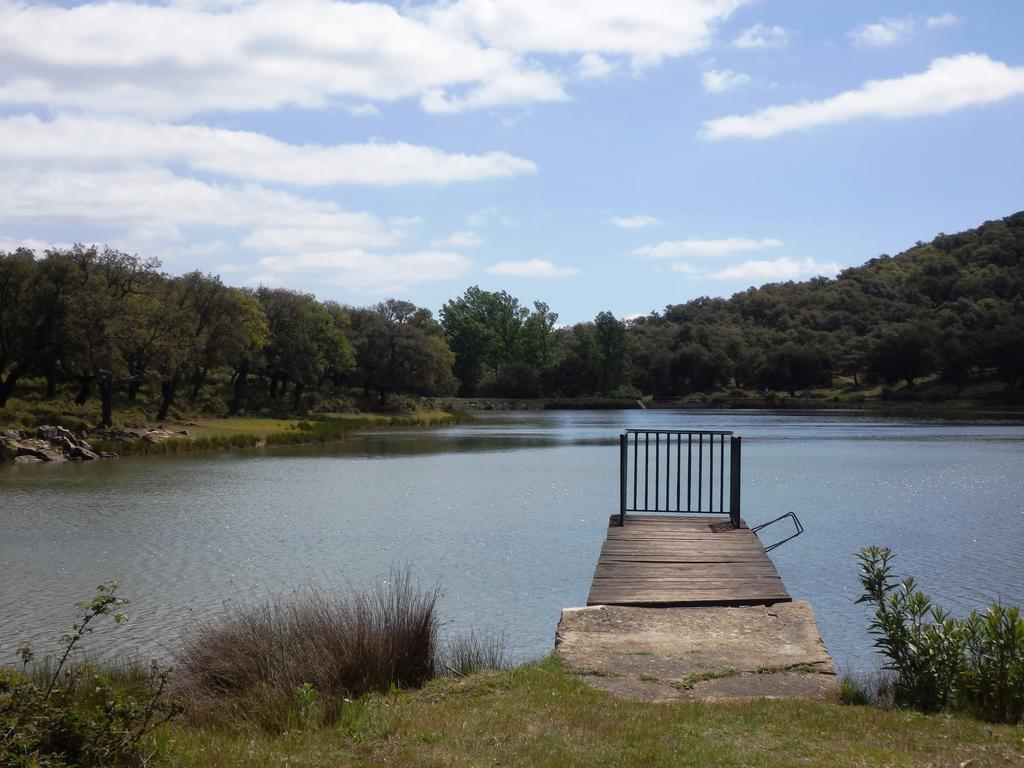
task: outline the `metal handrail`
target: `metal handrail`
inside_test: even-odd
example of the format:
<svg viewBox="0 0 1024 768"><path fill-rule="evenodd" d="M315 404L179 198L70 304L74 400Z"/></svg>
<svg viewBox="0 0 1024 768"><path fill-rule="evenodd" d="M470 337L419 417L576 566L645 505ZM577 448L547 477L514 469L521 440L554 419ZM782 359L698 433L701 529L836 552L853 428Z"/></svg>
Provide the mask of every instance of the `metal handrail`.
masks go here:
<svg viewBox="0 0 1024 768"><path fill-rule="evenodd" d="M625 429L624 434L652 434L657 433L661 434L684 435L695 435L699 434L706 435L719 435L730 436L734 434L734 431L709 430L677 430L661 429L655 430Z"/></svg>
<svg viewBox="0 0 1024 768"><path fill-rule="evenodd" d="M627 429L620 436L620 524L624 524L626 513L668 513L729 514L733 527L740 527L740 456L741 440L730 431L712 430L653 430ZM728 440L730 448L727 468L725 445ZM725 494L727 484L729 489L727 510Z"/></svg>
<svg viewBox="0 0 1024 768"><path fill-rule="evenodd" d="M757 534L757 532L765 528L786 518L790 518L794 524L795 528L795 532L789 536L764 547L765 552L769 552L786 542L797 537L803 533L804 529L794 512L789 512L770 521L761 524L751 529L753 533Z"/></svg>

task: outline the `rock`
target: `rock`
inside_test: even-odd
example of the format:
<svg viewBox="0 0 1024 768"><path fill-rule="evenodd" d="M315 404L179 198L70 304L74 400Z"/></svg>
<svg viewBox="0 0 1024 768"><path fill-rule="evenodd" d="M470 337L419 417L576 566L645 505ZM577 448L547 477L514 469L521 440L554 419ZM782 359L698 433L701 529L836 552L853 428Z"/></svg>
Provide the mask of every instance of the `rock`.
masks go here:
<svg viewBox="0 0 1024 768"><path fill-rule="evenodd" d="M15 457L14 462L17 464L30 464L41 463L43 460L35 456L29 455L19 455Z"/></svg>
<svg viewBox="0 0 1024 768"><path fill-rule="evenodd" d="M38 428L37 433L40 438L47 440L52 443L56 442L65 441L76 447L79 443L79 438L69 430L61 426L43 426Z"/></svg>
<svg viewBox="0 0 1024 768"><path fill-rule="evenodd" d="M89 461L98 459L100 456L92 451L85 448L76 446L67 453L68 458L74 460L80 460Z"/></svg>
<svg viewBox="0 0 1024 768"><path fill-rule="evenodd" d="M180 430L177 434L185 436L188 436L189 434L188 430Z"/></svg>
<svg viewBox="0 0 1024 768"><path fill-rule="evenodd" d="M20 446L35 449L50 449L50 443L46 440L35 438L24 438L19 444Z"/></svg>
<svg viewBox="0 0 1024 768"><path fill-rule="evenodd" d="M50 449L51 448L34 447L23 443L16 448L16 458L22 456L31 456L43 461L63 461L65 456Z"/></svg>
<svg viewBox="0 0 1024 768"><path fill-rule="evenodd" d="M142 437L143 433L136 430L130 429L112 428L105 431L97 432L96 437L115 440L133 440Z"/></svg>
<svg viewBox="0 0 1024 768"><path fill-rule="evenodd" d="M99 451L98 454L99 457L105 459L115 458L119 458L119 454L115 452Z"/></svg>
<svg viewBox="0 0 1024 768"><path fill-rule="evenodd" d="M59 449L63 452L67 454L79 447L76 443L63 436L59 436L49 440L51 445Z"/></svg>
<svg viewBox="0 0 1024 768"><path fill-rule="evenodd" d="M159 443L176 437L175 434L164 429L153 429L143 434L142 439L147 442L154 443Z"/></svg>
<svg viewBox="0 0 1024 768"><path fill-rule="evenodd" d="M5 438L11 440L17 441L25 437L24 433L19 430L10 429L0 433L0 438Z"/></svg>

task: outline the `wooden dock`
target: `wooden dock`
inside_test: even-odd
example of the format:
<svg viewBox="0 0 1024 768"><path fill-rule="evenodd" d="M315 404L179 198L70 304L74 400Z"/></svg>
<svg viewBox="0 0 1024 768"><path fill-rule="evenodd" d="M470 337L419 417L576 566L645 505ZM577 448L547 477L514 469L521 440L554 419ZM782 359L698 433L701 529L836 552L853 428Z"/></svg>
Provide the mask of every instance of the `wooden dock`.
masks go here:
<svg viewBox="0 0 1024 768"><path fill-rule="evenodd" d="M632 515L620 526L618 515L612 517L597 565L586 605L667 606L719 606L762 605L792 600L757 536L744 524L735 529L727 517L686 515Z"/></svg>

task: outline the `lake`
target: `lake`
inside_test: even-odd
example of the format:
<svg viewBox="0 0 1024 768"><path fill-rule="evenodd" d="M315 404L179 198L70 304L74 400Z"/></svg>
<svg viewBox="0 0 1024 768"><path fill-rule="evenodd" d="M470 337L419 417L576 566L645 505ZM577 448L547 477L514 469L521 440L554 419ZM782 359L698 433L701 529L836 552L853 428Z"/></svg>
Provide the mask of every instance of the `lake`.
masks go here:
<svg viewBox="0 0 1024 768"><path fill-rule="evenodd" d="M771 554L792 596L812 602L824 639L840 668L869 670L878 663L865 630L868 609L858 604L856 551L872 543L894 547L898 573L914 575L935 602L959 615L997 600L1024 605L1024 423L1019 419L927 419L842 411L654 411L488 412L459 427L366 433L336 445L125 459L92 463L0 467L0 659L10 660L23 639L45 649L71 625L74 602L87 598L102 580L118 579L131 603L128 623L86 641L101 652L113 642L130 653L169 658L181 632L234 603L288 592L311 582L360 587L388 578L391 569L409 566L415 579L442 590L441 609L446 634L476 629L503 633L516 660L550 652L561 607L583 605L610 514L617 512L617 436L623 428L730 429L743 437L743 514L751 525L795 510L807 532Z"/></svg>

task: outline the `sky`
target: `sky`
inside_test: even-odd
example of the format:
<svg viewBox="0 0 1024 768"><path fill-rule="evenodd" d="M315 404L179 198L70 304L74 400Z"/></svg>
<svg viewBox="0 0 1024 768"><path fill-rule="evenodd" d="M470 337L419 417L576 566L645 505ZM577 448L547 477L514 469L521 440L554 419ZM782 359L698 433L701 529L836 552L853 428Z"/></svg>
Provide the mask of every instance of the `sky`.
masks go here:
<svg viewBox="0 0 1024 768"><path fill-rule="evenodd" d="M447 0L443 2L331 2L327 0L191 0L52 3L0 0L0 251L96 243L160 260L167 273L203 270L232 285L286 287L360 307L394 296L435 310L471 285L547 302L565 324L588 320L603 310L630 317L703 296L727 296L753 285L823 275L1024 209L1024 46L1024 2L1017 0L886 2L868 0Z"/></svg>

